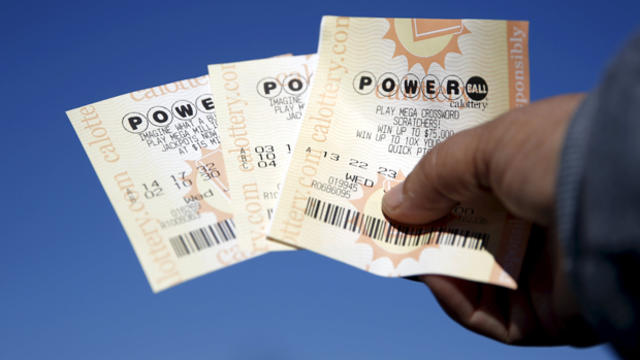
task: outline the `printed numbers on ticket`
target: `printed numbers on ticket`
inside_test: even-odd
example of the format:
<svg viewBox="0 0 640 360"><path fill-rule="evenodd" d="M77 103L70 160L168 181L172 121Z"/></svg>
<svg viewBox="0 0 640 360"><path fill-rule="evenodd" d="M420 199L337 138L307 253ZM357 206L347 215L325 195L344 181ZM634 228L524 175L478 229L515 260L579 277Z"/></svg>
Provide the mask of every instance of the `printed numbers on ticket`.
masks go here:
<svg viewBox="0 0 640 360"><path fill-rule="evenodd" d="M291 247L267 240L266 235L297 134L302 119L316 60L316 55L273 58L214 65L209 66L212 90L217 106L217 113L220 126L219 133L223 146L223 153L232 201L231 207L237 227L238 241L241 249L248 252L260 252L291 249Z"/></svg>
<svg viewBox="0 0 640 360"><path fill-rule="evenodd" d="M68 116L132 244L153 291L157 292L195 277L258 255L258 252L244 252L239 249L229 195L229 185L223 161L213 100L207 75L200 77L176 82L120 96L68 111Z"/></svg>
<svg viewBox="0 0 640 360"><path fill-rule="evenodd" d="M386 276L405 276L429 273L443 274L515 288L530 225L511 217L499 204L460 204L447 218L425 227L405 227L393 225L386 221L381 211L381 199L385 191L403 180L427 151L457 132L490 120L511 108L526 105L529 99L528 23L516 21L359 18L323 17L316 72L304 118L269 235L271 239L311 250L376 274Z"/></svg>

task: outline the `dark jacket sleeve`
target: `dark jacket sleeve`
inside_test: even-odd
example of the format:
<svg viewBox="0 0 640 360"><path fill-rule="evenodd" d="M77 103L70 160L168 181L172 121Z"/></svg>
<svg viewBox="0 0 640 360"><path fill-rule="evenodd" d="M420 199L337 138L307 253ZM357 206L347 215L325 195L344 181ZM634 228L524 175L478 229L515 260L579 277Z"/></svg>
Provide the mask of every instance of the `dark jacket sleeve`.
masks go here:
<svg viewBox="0 0 640 360"><path fill-rule="evenodd" d="M587 97L574 115L565 140L559 172L557 191L557 216L559 236L564 245L567 272L588 321L605 341L610 341L622 357L640 359L640 36L635 36L611 64L600 86Z"/></svg>

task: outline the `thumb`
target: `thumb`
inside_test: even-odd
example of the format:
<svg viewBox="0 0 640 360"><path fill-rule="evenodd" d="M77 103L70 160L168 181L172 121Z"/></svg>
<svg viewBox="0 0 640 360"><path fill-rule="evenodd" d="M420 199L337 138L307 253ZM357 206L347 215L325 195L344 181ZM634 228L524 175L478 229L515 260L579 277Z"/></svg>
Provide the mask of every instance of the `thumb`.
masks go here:
<svg viewBox="0 0 640 360"><path fill-rule="evenodd" d="M472 200L487 194L488 184L487 173L488 163L483 144L487 144L485 125L457 133L431 149L419 162L403 183L397 185L385 194L382 203L382 209L386 216L395 221L406 224L421 224L433 221L447 214L454 206L463 201Z"/></svg>

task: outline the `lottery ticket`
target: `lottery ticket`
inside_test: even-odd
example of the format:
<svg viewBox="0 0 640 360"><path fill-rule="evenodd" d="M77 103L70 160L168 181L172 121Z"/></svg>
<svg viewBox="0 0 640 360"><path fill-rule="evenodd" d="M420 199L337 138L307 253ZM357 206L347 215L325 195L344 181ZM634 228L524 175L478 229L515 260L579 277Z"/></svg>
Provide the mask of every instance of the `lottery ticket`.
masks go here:
<svg viewBox="0 0 640 360"><path fill-rule="evenodd" d="M302 118L309 88L316 62L316 55L306 55L255 60L213 65L209 66L212 92L214 96L219 124L219 134L223 147L223 154L231 199L231 209L234 216L240 249L249 252L261 252L292 249L288 246L267 240L266 233L280 189Z"/></svg>
<svg viewBox="0 0 640 360"><path fill-rule="evenodd" d="M261 254L260 252L245 252L240 250L230 204L229 186L221 150L214 104L207 75L199 77L175 82L127 94L68 111L69 118L132 244L153 291L159 291L204 274Z"/></svg>
<svg viewBox="0 0 640 360"><path fill-rule="evenodd" d="M322 22L317 66L304 117L269 233L270 239L310 250L379 275L396 277L423 274L442 274L514 288L528 238L529 224L514 218L496 203L461 204L453 209L450 215L435 223L420 227L409 227L388 223L381 211L381 199L385 191L402 181L429 149L459 131L484 123L513 108L526 105L529 101L528 22L454 19L364 18L325 16Z"/></svg>

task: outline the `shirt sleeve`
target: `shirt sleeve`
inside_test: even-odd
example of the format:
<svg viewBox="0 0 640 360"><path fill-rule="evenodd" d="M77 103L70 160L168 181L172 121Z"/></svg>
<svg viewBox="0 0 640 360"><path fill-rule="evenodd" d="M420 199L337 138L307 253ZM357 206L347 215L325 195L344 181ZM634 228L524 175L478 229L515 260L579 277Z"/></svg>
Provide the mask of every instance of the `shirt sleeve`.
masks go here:
<svg viewBox="0 0 640 360"><path fill-rule="evenodd" d="M612 62L600 86L586 97L572 119L565 141L559 171L557 190L557 213L558 233L564 245L566 270L588 321L604 340L610 341L622 357L640 358L640 34L637 34Z"/></svg>

